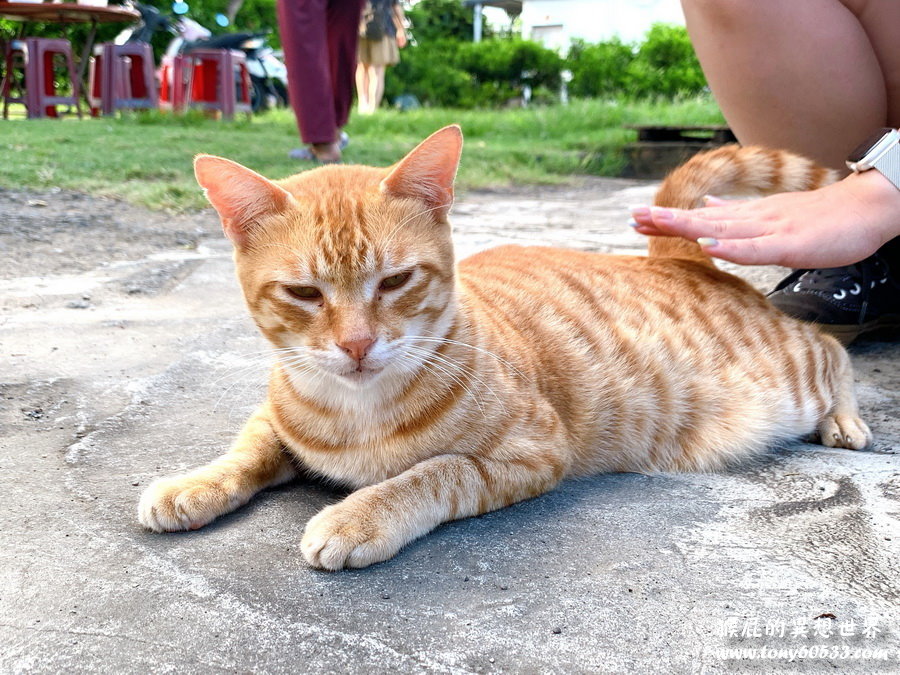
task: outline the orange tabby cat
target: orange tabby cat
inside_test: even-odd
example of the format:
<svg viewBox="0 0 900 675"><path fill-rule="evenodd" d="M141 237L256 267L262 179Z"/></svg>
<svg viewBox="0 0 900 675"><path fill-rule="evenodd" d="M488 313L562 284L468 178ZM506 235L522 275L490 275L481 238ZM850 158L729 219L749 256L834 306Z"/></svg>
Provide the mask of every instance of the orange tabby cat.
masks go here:
<svg viewBox="0 0 900 675"><path fill-rule="evenodd" d="M139 504L140 523L155 531L195 529L248 501L257 492L308 470L357 489L342 501L324 509L307 523L300 547L309 564L322 568L362 567L391 557L407 543L446 521L473 516L542 494L567 477L598 472L708 470L818 429L823 444L859 449L870 441L870 431L858 417L848 356L839 343L811 326L783 316L746 282L716 269L695 244L675 239L654 239L650 257L609 256L554 248L506 246L479 253L455 266L448 219L463 140L458 126L438 130L392 168L330 165L274 183L228 159L198 156L195 171L234 246L237 271L250 312L264 335L277 349L267 397L225 455L188 474L160 479L147 488ZM692 207L703 194L747 189L766 191L813 188L830 178L827 172L789 153L727 147L695 158L665 181L656 200L661 206Z"/></svg>

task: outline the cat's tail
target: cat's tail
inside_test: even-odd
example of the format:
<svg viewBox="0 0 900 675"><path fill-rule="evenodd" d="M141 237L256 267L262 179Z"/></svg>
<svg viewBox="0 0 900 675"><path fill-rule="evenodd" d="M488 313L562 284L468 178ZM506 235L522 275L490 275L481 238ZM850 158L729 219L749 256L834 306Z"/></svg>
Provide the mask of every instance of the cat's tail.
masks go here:
<svg viewBox="0 0 900 675"><path fill-rule="evenodd" d="M756 146L744 147L734 144L697 154L666 177L656 194L654 205L684 209L693 209L702 206L705 195L722 196L731 195L758 196L790 191L799 191L816 189L835 181L838 177L836 172L821 166L802 156L784 150L774 150ZM710 257L694 242L678 237L649 237L649 255L655 257L682 258L712 265Z"/></svg>

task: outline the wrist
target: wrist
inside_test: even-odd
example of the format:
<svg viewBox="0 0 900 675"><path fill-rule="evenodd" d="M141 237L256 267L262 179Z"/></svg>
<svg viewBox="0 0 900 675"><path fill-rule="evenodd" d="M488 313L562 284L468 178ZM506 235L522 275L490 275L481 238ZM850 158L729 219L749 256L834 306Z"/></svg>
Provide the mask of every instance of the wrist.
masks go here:
<svg viewBox="0 0 900 675"><path fill-rule="evenodd" d="M867 224L880 239L883 244L900 235L900 190L878 170L871 170L860 173L852 173L838 184L846 189L849 196L857 205Z"/></svg>

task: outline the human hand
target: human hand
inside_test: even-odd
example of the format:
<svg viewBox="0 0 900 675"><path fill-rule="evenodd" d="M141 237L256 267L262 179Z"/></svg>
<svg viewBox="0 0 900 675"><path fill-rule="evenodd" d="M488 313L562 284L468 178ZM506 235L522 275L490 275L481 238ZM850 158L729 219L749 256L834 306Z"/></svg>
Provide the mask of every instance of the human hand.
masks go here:
<svg viewBox="0 0 900 675"><path fill-rule="evenodd" d="M824 268L841 266L857 262L870 255L893 237L900 235L900 191L876 170L852 175L841 181L814 191L779 194L756 200L726 200L707 198L707 207L694 210L640 207L632 210L635 231L652 236L679 236L696 240L709 255L742 264L776 264L799 268Z"/></svg>
<svg viewBox="0 0 900 675"><path fill-rule="evenodd" d="M398 30L396 38L398 47L402 49L406 46L407 42L408 42L406 34L404 30Z"/></svg>

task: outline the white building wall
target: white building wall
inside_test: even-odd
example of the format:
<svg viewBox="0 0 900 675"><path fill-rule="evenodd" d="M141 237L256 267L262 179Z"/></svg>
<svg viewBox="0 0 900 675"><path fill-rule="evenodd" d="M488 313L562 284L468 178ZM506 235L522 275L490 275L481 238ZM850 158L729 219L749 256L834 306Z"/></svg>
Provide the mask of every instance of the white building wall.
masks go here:
<svg viewBox="0 0 900 675"><path fill-rule="evenodd" d="M591 42L604 41L616 36L625 42L640 42L653 23L662 22L684 25L684 18L679 0L524 0L521 17L523 38L539 40L551 48L566 49L573 38L579 38Z"/></svg>

